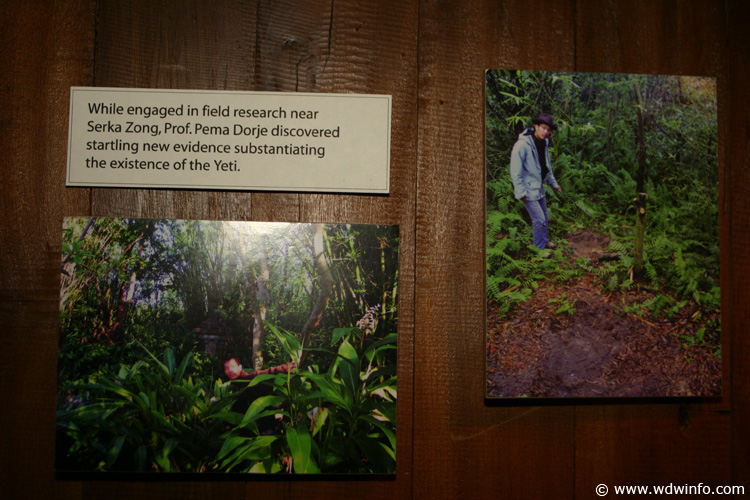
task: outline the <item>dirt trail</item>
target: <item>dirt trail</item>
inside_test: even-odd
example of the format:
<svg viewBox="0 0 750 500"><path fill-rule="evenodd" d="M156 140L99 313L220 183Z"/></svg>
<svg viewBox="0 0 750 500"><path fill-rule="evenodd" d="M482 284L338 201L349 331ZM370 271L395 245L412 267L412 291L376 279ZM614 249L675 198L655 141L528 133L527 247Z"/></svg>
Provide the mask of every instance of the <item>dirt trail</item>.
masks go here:
<svg viewBox="0 0 750 500"><path fill-rule="evenodd" d="M487 320L488 337L487 354L488 397L577 397L676 396L717 395L720 390L721 361L714 358L712 348L697 346L686 350L675 335L689 325L683 320L658 321L623 313L623 304L648 298L644 293L603 293L589 275L575 282L538 288L530 299L519 306L510 320L502 319L490 308ZM608 238L587 229L569 236L573 259L581 256L594 259L607 250Z"/></svg>

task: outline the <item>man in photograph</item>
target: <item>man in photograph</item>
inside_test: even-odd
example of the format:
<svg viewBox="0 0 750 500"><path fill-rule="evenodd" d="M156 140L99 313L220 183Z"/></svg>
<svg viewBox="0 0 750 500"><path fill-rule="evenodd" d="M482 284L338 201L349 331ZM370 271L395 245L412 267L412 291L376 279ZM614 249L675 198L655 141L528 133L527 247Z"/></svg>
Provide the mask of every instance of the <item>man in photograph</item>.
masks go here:
<svg viewBox="0 0 750 500"><path fill-rule="evenodd" d="M562 191L553 174L549 151L549 137L556 126L551 115L543 113L532 120L534 128L529 128L520 133L511 153L510 174L513 182L515 198L524 202L525 207L531 219L533 232L533 244L539 249L554 248L548 237L548 216L543 183L547 183L558 191Z"/></svg>

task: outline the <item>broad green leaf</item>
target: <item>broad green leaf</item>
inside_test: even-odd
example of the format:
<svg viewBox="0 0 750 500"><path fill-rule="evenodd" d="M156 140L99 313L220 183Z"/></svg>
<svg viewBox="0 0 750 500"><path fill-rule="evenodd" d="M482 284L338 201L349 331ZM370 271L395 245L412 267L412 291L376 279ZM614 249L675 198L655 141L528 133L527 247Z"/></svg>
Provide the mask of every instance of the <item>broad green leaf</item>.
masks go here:
<svg viewBox="0 0 750 500"><path fill-rule="evenodd" d="M174 352L171 348L167 348L164 352L164 364L166 365L168 372L169 377L174 374L175 362Z"/></svg>
<svg viewBox="0 0 750 500"><path fill-rule="evenodd" d="M104 385L98 387L108 391L109 391L119 395L127 399L132 398L136 395L134 392L128 390L121 386L115 384L109 385L110 384Z"/></svg>
<svg viewBox="0 0 750 500"><path fill-rule="evenodd" d="M271 474L280 472L282 469L280 464L276 461L269 463L271 464L266 465L263 461L259 461L252 466L247 472L252 473L262 473Z"/></svg>
<svg viewBox="0 0 750 500"><path fill-rule="evenodd" d="M312 433L313 437L319 432L325 423L330 413L330 411L326 408L315 407L310 413L312 413L313 427ZM310 414L307 415L310 416Z"/></svg>
<svg viewBox="0 0 750 500"><path fill-rule="evenodd" d="M148 355L157 365L160 369L163 375L164 375L168 378L171 378L171 373L169 369L165 364L160 361L144 346L141 343L140 345L143 349ZM167 350L172 351L168 348ZM166 352L165 355L166 357Z"/></svg>
<svg viewBox="0 0 750 500"><path fill-rule="evenodd" d="M350 327L346 328L335 328L332 333L331 346L334 346L337 342L343 338L349 341L349 337L353 335L361 335L362 331L358 328L354 327Z"/></svg>
<svg viewBox="0 0 750 500"><path fill-rule="evenodd" d="M392 344L397 344L397 334L392 333L379 340L371 344L365 349L364 353L366 354L374 350L378 350L382 346Z"/></svg>
<svg viewBox="0 0 750 500"><path fill-rule="evenodd" d="M125 436L118 436L112 441L112 445L109 450L107 454L107 466L110 467L113 465L119 456L126 438Z"/></svg>
<svg viewBox="0 0 750 500"><path fill-rule="evenodd" d="M325 469L329 469L334 467L340 464L343 460L341 456L335 453L328 452L323 458L322 463Z"/></svg>
<svg viewBox="0 0 750 500"><path fill-rule="evenodd" d="M326 400L348 411L352 411L352 401L346 396L346 392L340 384L331 379L329 374L324 374L306 373L304 376L313 381L320 389L323 393Z"/></svg>
<svg viewBox="0 0 750 500"><path fill-rule="evenodd" d="M312 443L311 437L309 433L306 429L297 427L288 427L286 430L287 443L289 446L293 459L293 468L296 473L319 473L320 470L311 455Z"/></svg>
<svg viewBox="0 0 750 500"><path fill-rule="evenodd" d="M360 417L360 419L367 422L372 425L378 428L388 440L390 446L394 451L396 448L395 424L390 423L379 420L370 415L364 415ZM394 460L395 458L395 450L394 452Z"/></svg>
<svg viewBox="0 0 750 500"><path fill-rule="evenodd" d="M177 383L183 378L185 371L189 365L193 357L193 353L189 352L184 358L180 364L175 374L174 378L174 382Z"/></svg>
<svg viewBox="0 0 750 500"><path fill-rule="evenodd" d="M378 388L371 391L370 392L371 395L375 395L380 397L380 398L392 401L397 399L397 390L390 386L384 386Z"/></svg>
<svg viewBox="0 0 750 500"><path fill-rule="evenodd" d="M179 445L179 441L173 438L169 438L165 443L161 450L153 459L163 472L172 472L173 468L172 464L169 459L170 453Z"/></svg>
<svg viewBox="0 0 750 500"><path fill-rule="evenodd" d="M250 438L246 438L237 436L231 436L225 440L221 448L216 457L218 460L222 460L229 454L233 452L240 446L246 443Z"/></svg>
<svg viewBox="0 0 750 500"><path fill-rule="evenodd" d="M285 352L295 363L299 364L299 360L302 348L299 340L295 336L285 332L280 331L276 326L266 321L266 325L277 338Z"/></svg>
<svg viewBox="0 0 750 500"><path fill-rule="evenodd" d="M355 349L348 341L344 340L339 348L338 353L340 357L340 369L341 377L354 400L355 400L359 389L359 359Z"/></svg>
<svg viewBox="0 0 750 500"><path fill-rule="evenodd" d="M221 466L229 470L242 463L248 460L266 460L273 457L271 446L278 438L278 436L258 436L251 438L229 438L234 440L228 447L226 443L217 457L223 460ZM235 440L240 439L240 441Z"/></svg>
<svg viewBox="0 0 750 500"><path fill-rule="evenodd" d="M234 427L238 426L244 417L244 415L238 412L227 411L229 412L220 412L213 415L213 418L227 423Z"/></svg>
<svg viewBox="0 0 750 500"><path fill-rule="evenodd" d="M262 412L270 406L276 406L284 402L284 397L269 395L260 397L253 401L248 409L239 425L241 427L243 427L263 416Z"/></svg>
<svg viewBox="0 0 750 500"><path fill-rule="evenodd" d="M141 392L137 395L138 399L134 398L134 402L139 402L139 405L142 405L144 410L146 411L150 411L152 407L151 405L151 401L147 394L143 392Z"/></svg>
<svg viewBox="0 0 750 500"><path fill-rule="evenodd" d="M370 465L369 469L373 472L385 473L394 472L395 468L395 457L390 450L379 441L365 437L355 437L356 445L367 460Z"/></svg>
<svg viewBox="0 0 750 500"><path fill-rule="evenodd" d="M142 471L146 470L148 466L148 461L147 457L148 455L147 446L142 444L143 445L139 445L136 451L136 464L137 470Z"/></svg>

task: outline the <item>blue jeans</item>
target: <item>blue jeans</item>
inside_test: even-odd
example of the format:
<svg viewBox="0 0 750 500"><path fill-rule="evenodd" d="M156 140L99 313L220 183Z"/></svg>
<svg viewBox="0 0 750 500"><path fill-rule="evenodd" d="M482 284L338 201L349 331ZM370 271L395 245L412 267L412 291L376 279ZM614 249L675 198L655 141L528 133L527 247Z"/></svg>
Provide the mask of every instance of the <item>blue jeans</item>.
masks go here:
<svg viewBox="0 0 750 500"><path fill-rule="evenodd" d="M538 249L545 249L548 241L548 216L545 197L540 199L535 201L524 201L525 207L531 219L532 223L534 244Z"/></svg>

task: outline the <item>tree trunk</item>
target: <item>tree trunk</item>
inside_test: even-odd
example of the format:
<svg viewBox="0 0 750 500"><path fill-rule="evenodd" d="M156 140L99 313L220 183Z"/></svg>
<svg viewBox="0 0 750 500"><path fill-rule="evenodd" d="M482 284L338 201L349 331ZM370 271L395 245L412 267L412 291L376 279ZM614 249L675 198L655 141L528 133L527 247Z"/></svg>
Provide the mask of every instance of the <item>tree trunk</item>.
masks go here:
<svg viewBox="0 0 750 500"><path fill-rule="evenodd" d="M261 233L259 236L259 245L261 270L260 275L256 278L257 294L254 307L255 311L255 320L253 326L253 362L254 370L259 370L263 369L262 343L265 331L265 319L269 300L269 296L266 285L270 278L270 273L266 249L266 235Z"/></svg>
<svg viewBox="0 0 750 500"><path fill-rule="evenodd" d="M648 197L646 193L640 192L634 202L636 210L636 229L635 242L634 265L634 274L640 278L642 274L644 263L643 250L646 214L646 205Z"/></svg>
<svg viewBox="0 0 750 500"><path fill-rule="evenodd" d="M302 345L307 344L310 334L319 325L330 298L333 287L333 280L331 272L326 259L325 252L324 238L325 228L324 224L317 224L313 244L315 265L320 278L320 292L315 306L308 320L304 326L301 334L302 340ZM304 350L300 360L300 364L304 359L305 353Z"/></svg>
<svg viewBox="0 0 750 500"><path fill-rule="evenodd" d="M636 79L634 88L637 107L638 131L638 142L639 146L638 161L637 186L637 193L643 193L645 189L646 172L645 174L646 158L645 133L643 103L639 83Z"/></svg>
<svg viewBox="0 0 750 500"><path fill-rule="evenodd" d="M636 228L634 258L634 273L638 278L642 277L643 265L644 265L643 254L643 249L645 226L647 194L645 193L646 169L646 154L644 118L644 110L640 87L638 80L636 78L634 88L637 107L638 129L638 143L639 147L638 158L637 189L637 197L634 201L636 212Z"/></svg>

